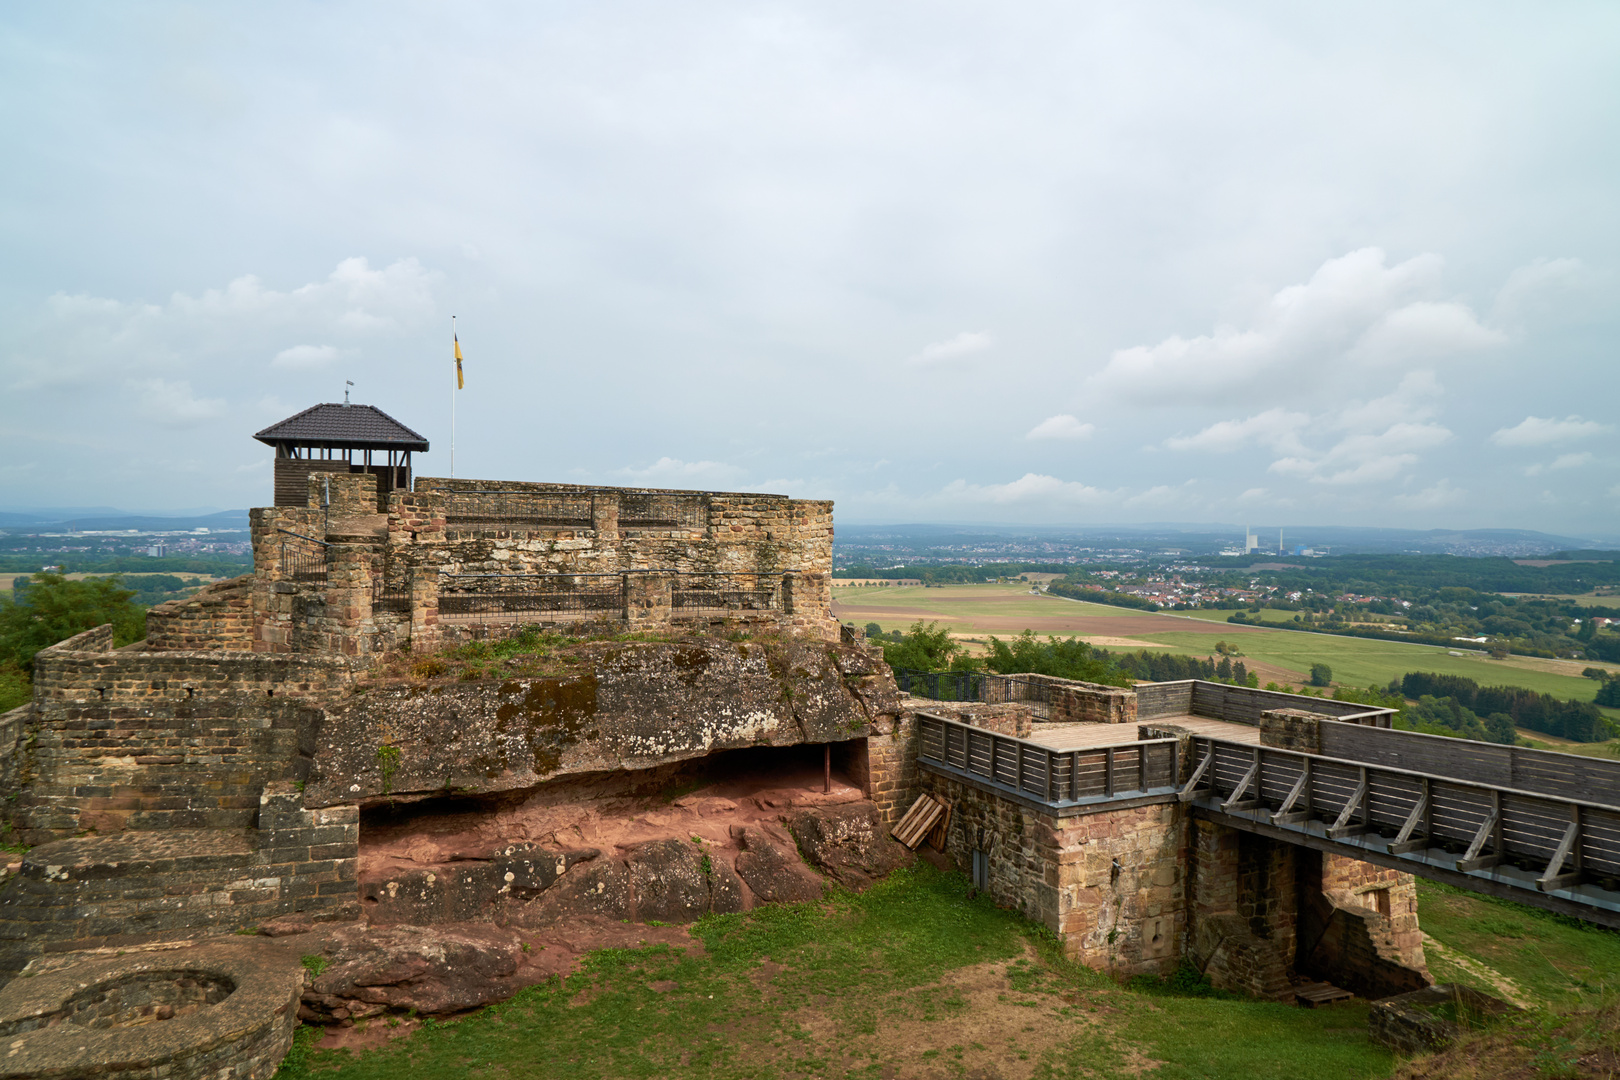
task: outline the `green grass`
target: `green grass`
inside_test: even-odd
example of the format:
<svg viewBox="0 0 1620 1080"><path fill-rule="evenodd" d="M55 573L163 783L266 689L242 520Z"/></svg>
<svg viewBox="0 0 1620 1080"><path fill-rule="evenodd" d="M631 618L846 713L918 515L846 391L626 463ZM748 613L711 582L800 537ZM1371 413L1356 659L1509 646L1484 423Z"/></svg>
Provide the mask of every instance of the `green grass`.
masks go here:
<svg viewBox="0 0 1620 1080"><path fill-rule="evenodd" d="M1118 986L1107 977L1061 960L1056 940L1043 929L968 892L966 879L924 867L897 873L862 895L840 894L824 904L772 905L748 914L706 918L693 928L704 955L666 946L598 951L573 976L523 991L511 1000L454 1022L431 1023L387 1047L358 1054L315 1050L305 1034L278 1075L286 1080L314 1075L338 1078L597 1077L744 1078L1001 1075L1009 1068L1043 1078L1134 1076L1243 1080L1384 1077L1394 1059L1366 1038L1364 1010L1302 1010L1269 1003L1151 994Z"/></svg>
<svg viewBox="0 0 1620 1080"><path fill-rule="evenodd" d="M1515 982L1529 997L1554 1007L1565 1007L1592 1003L1598 994L1620 990L1620 933L1520 904L1502 901L1419 879L1419 920L1425 932L1447 946L1480 961ZM1467 973L1441 964L1435 976L1466 983L1493 994L1495 989Z"/></svg>
<svg viewBox="0 0 1620 1080"><path fill-rule="evenodd" d="M1277 631L1243 634L1240 638L1224 631L1225 638L1236 643L1247 656L1303 672L1318 662L1330 665L1336 683L1355 686L1384 685L1412 670L1467 676L1484 685L1513 685L1571 700L1592 701L1598 688L1594 680L1529 669L1471 654L1454 655L1446 648L1330 635ZM1208 656L1224 632L1212 630L1206 633L1179 631L1152 634L1145 639L1172 647L1175 652Z"/></svg>

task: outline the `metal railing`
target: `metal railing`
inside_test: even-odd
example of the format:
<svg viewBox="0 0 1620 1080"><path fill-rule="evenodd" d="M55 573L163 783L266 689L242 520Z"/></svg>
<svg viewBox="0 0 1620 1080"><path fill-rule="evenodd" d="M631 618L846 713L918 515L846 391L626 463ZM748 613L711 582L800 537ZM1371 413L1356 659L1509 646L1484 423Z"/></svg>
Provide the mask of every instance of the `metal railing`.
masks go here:
<svg viewBox="0 0 1620 1080"><path fill-rule="evenodd" d="M383 578L379 577L373 581L372 613L388 612L409 615L411 608L411 597L408 589L397 586L393 588L387 587Z"/></svg>
<svg viewBox="0 0 1620 1080"><path fill-rule="evenodd" d="M782 575L707 573L680 573L672 576L671 604L673 616L732 615L740 613L776 611L782 608Z"/></svg>
<svg viewBox="0 0 1620 1080"><path fill-rule="evenodd" d="M591 528L594 524L594 499L591 495L537 493L524 490L448 491L441 490L444 500L447 527L566 528ZM499 501L477 496L500 496Z"/></svg>
<svg viewBox="0 0 1620 1080"><path fill-rule="evenodd" d="M973 671L927 672L918 670L899 668L894 671L900 692L942 701L997 703L1013 702L1027 704L1036 720L1050 720L1053 709L1054 684L1043 679L1032 679Z"/></svg>
<svg viewBox="0 0 1620 1080"><path fill-rule="evenodd" d="M697 495L625 492L618 495L618 524L620 529L663 529L706 528L708 524L708 507L705 495Z"/></svg>
<svg viewBox="0 0 1620 1080"><path fill-rule="evenodd" d="M1606 879L1605 889L1620 885L1620 807L1571 799L1214 738L1193 737L1193 771L1179 798L1225 813L1251 815L1258 821L1336 840L1385 840L1384 854L1425 855L1425 861L1438 866L1432 849L1442 849L1458 872L1488 871L1506 862L1539 870L1535 884L1543 893L1570 888L1585 879Z"/></svg>
<svg viewBox="0 0 1620 1080"><path fill-rule="evenodd" d="M619 529L671 529L706 528L708 524L708 497L698 494L639 492L602 493L541 492L520 488L469 489L435 488L444 500L447 528L496 529L573 528L595 528L599 504L604 499L617 499L617 522Z"/></svg>
<svg viewBox="0 0 1620 1080"><path fill-rule="evenodd" d="M1142 795L1169 795L1176 791L1179 766L1179 739L1124 740L1113 746L1060 750L920 712L918 716L918 761L1036 801L1056 809Z"/></svg>
<svg viewBox="0 0 1620 1080"><path fill-rule="evenodd" d="M325 583L328 578L326 551L329 545L324 541L285 529L276 530L294 538L293 541L281 540L280 565L283 579L296 582L315 583Z"/></svg>
<svg viewBox="0 0 1620 1080"><path fill-rule="evenodd" d="M442 580L438 602L440 618L478 619L493 616L520 616L540 620L594 615L599 618L622 617L625 600L626 578L621 574L506 574L502 575L459 575Z"/></svg>

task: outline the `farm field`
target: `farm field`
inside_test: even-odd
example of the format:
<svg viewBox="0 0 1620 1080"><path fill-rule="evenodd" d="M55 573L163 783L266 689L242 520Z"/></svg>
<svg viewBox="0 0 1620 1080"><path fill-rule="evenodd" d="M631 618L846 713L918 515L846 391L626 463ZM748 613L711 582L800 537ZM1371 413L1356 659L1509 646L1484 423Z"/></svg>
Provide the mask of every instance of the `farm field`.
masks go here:
<svg viewBox="0 0 1620 1080"><path fill-rule="evenodd" d="M1382 685L1413 670L1465 676L1486 685L1514 685L1572 700L1592 701L1598 684L1578 674L1587 663L1519 657L1496 661L1477 651L1237 625L1190 617L1190 613L1155 613L1030 594L1026 586L986 584L926 588L922 587L834 589L834 614L859 626L876 621L885 631L905 629L918 620L935 621L961 634L1010 636L1028 628L1042 635L1075 636L1109 648L1161 648L1183 655L1211 656L1215 642L1223 639L1243 650L1245 663L1265 681L1301 681L1313 663L1328 663L1338 683L1357 686ZM1225 617L1225 613L1210 611L1196 614ZM1270 615L1293 617L1286 612L1266 612Z"/></svg>

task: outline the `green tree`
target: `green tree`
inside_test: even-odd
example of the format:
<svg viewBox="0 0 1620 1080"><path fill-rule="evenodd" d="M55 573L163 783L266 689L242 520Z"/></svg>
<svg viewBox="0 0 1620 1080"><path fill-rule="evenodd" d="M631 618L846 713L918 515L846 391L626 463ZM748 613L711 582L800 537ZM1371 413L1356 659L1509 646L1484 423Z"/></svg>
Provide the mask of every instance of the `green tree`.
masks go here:
<svg viewBox="0 0 1620 1080"><path fill-rule="evenodd" d="M1029 673L1120 686L1130 685L1131 679L1105 656L1100 656L1086 643L1077 638L1059 639L1054 636L1043 641L1028 628L1008 643L995 637L990 637L990 653L985 663L989 670L1003 674Z"/></svg>
<svg viewBox="0 0 1620 1080"><path fill-rule="evenodd" d="M867 638L875 640L883 636L883 631L881 625L875 622L868 622L864 629Z"/></svg>
<svg viewBox="0 0 1620 1080"><path fill-rule="evenodd" d="M1597 692L1595 703L1600 706L1620 708L1620 678L1605 679Z"/></svg>
<svg viewBox="0 0 1620 1080"><path fill-rule="evenodd" d="M40 650L79 633L107 623L113 624L115 647L143 638L145 609L131 602L134 592L124 588L117 577L72 581L59 574L37 573L19 598L0 603L0 663L12 661L31 674L34 657Z"/></svg>
<svg viewBox="0 0 1620 1080"><path fill-rule="evenodd" d="M1318 687L1325 687L1330 685L1332 681L1332 670L1330 666L1324 663L1316 663L1311 665L1310 672L1310 685Z"/></svg>
<svg viewBox="0 0 1620 1080"><path fill-rule="evenodd" d="M29 702L31 696L31 682L28 675L15 660L0 661L0 714Z"/></svg>
<svg viewBox="0 0 1620 1080"><path fill-rule="evenodd" d="M961 646L951 640L948 629L940 627L937 622L924 623L918 619L900 641L883 641L882 646L885 660L891 667L927 671L948 670L962 654Z"/></svg>

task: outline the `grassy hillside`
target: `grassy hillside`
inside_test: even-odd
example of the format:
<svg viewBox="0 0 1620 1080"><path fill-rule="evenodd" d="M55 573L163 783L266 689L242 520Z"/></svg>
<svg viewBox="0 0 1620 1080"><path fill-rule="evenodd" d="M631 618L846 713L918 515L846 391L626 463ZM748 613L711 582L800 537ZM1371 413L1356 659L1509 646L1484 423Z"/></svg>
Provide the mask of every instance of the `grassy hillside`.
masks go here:
<svg viewBox="0 0 1620 1080"><path fill-rule="evenodd" d="M1155 1078L1159 1080L1333 1080L1390 1077L1401 1063L1367 1038L1365 1002L1314 1010L1211 993L1195 981L1136 980L1128 986L1062 960L1055 940L1043 929L968 892L966 879L923 866L896 874L863 895L841 894L824 903L771 906L749 914L706 918L691 931L702 950L659 947L595 952L577 975L520 993L509 1002L452 1022L433 1023L385 1048L357 1053L312 1050L314 1030L307 1028L279 1076L379 1080L514 1076L557 1078L638 1077L705 1078L848 1077ZM1598 1007L1620 968L1620 936L1533 909L1421 884L1421 919L1434 940L1429 960L1437 976L1516 996L1531 1008L1519 1024L1493 1037L1526 1056L1573 1023L1566 1010ZM1460 1079L1474 1074L1448 1070L1409 1074Z"/></svg>

